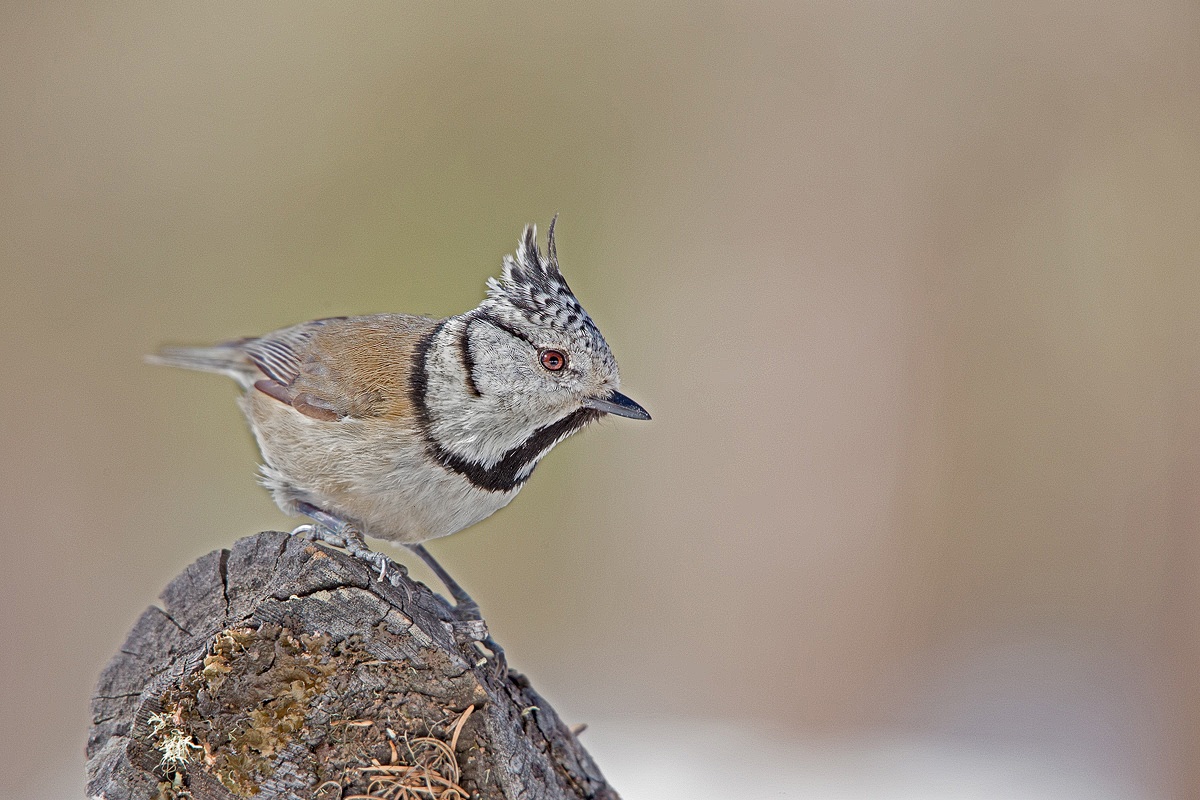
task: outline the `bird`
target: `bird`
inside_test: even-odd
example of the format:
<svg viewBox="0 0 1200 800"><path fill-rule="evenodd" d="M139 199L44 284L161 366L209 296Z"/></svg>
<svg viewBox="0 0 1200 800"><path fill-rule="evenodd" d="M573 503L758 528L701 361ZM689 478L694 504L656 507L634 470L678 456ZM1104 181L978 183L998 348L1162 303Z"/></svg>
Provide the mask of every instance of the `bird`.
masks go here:
<svg viewBox="0 0 1200 800"><path fill-rule="evenodd" d="M152 363L232 376L243 391L238 400L261 452L260 480L283 512L311 520L292 531L343 548L396 583L406 570L366 545L364 536L399 543L419 555L454 597L456 613L478 618L479 607L421 544L476 524L511 502L553 446L606 414L641 421L651 417L641 405L621 393L618 365L603 335L570 288L560 270L555 241L556 215L549 225L546 253L539 251L536 225L526 225L514 254L504 256L500 278L488 278L485 299L471 311L444 318L395 313L315 319L262 335L204 347L165 347L146 359Z"/></svg>

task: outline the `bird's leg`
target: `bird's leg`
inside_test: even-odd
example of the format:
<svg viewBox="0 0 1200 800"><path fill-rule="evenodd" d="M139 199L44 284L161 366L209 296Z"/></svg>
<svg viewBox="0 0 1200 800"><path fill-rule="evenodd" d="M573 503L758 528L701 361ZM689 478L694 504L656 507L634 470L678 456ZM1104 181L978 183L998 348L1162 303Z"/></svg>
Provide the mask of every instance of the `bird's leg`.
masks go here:
<svg viewBox="0 0 1200 800"><path fill-rule="evenodd" d="M387 580L394 585L398 585L400 578L406 575L407 571L404 566L393 561L383 554L369 549L361 533L349 523L307 502L301 501L295 504L296 510L313 520L314 525L302 525L293 530L292 534L303 534L310 538L344 549L352 556L366 562L374 568L379 570L379 581ZM389 569L393 576L389 579Z"/></svg>
<svg viewBox="0 0 1200 800"><path fill-rule="evenodd" d="M418 543L404 545L421 558L450 593L455 602L455 611L458 616L470 619L482 619L478 605L435 559L424 546Z"/></svg>
<svg viewBox="0 0 1200 800"><path fill-rule="evenodd" d="M394 585L399 585L401 578L407 575L407 569L384 555L368 548L362 534L348 522L304 501L297 501L294 506L295 510L312 519L314 524L301 525L291 532L296 535L300 535L344 549L352 556L366 562L379 571L379 581L387 580ZM478 605L421 544L407 544L408 548L422 559L449 592L455 601L453 612L460 619L470 621L483 621ZM503 658L504 650L488 635L480 642L499 658Z"/></svg>
<svg viewBox="0 0 1200 800"><path fill-rule="evenodd" d="M461 619L483 622L479 606L436 560L422 544L405 544L405 546L421 558L450 593L455 602L454 613ZM493 653L496 663L500 664L502 670L506 669L504 649L488 634L480 643Z"/></svg>

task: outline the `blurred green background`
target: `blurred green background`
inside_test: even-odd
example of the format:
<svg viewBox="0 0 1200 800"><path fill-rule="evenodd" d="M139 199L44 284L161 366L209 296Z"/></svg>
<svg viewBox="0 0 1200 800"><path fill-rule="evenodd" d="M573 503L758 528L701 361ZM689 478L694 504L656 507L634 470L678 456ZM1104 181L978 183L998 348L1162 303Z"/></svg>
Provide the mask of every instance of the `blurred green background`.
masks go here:
<svg viewBox="0 0 1200 800"><path fill-rule="evenodd" d="M625 797L865 797L1185 798L1200 795L1200 369L1200 8L1188 1L661 4L316 4L6 3L0 11L0 214L3 579L0 583L0 797L79 797L91 685L139 613L185 564L250 532L293 527L254 482L257 457L226 379L145 367L140 357L163 343L203 343L258 333L313 317L393 310L445 315L473 308L527 221L546 225L556 211L562 269L619 357L626 391L654 413L653 423L604 422L559 447L509 509L431 548L480 602L509 655L571 722L591 722L582 739Z"/></svg>

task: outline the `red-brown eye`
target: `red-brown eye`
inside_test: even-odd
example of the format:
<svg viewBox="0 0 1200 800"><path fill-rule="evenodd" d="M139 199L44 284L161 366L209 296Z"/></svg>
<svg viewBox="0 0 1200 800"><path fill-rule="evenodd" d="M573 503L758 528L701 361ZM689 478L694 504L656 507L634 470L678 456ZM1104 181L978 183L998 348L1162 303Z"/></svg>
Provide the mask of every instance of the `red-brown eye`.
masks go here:
<svg viewBox="0 0 1200 800"><path fill-rule="evenodd" d="M556 372L562 370L567 364L567 358L565 354L560 351L552 349L543 350L540 356L540 362L543 367L549 371Z"/></svg>

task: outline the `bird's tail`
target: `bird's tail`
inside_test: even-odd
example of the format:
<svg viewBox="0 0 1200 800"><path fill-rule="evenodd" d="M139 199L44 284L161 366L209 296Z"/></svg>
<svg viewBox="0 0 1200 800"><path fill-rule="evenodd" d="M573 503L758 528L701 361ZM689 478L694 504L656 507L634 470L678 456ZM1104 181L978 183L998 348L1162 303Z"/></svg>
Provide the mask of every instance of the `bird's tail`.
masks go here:
<svg viewBox="0 0 1200 800"><path fill-rule="evenodd" d="M204 347L164 347L156 353L145 356L146 363L223 374L233 378L245 386L252 384L255 369L244 351L234 343Z"/></svg>

